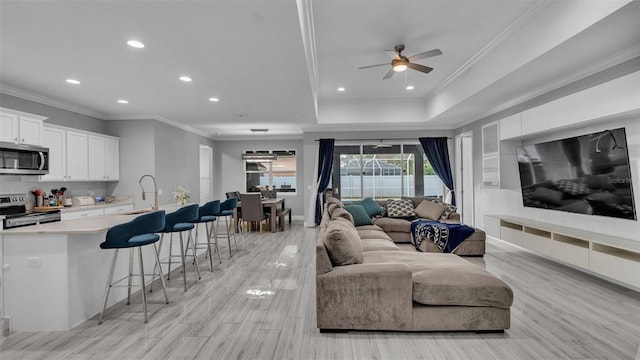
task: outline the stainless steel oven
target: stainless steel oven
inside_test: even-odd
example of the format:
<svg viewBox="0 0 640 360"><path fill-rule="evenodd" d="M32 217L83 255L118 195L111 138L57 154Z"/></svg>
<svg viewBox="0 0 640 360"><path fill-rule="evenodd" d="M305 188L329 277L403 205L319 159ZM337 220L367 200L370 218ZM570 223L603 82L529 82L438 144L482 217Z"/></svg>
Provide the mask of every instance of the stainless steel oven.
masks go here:
<svg viewBox="0 0 640 360"><path fill-rule="evenodd" d="M24 194L4 194L0 196L0 218L2 218L0 229L8 229L16 227L41 224L50 222L61 221L61 215L59 210L55 209L43 212L27 212L26 209L27 196Z"/></svg>
<svg viewBox="0 0 640 360"><path fill-rule="evenodd" d="M32 145L16 144L8 142L0 142L0 175L44 175L49 173L49 149L44 147L36 146Z"/></svg>

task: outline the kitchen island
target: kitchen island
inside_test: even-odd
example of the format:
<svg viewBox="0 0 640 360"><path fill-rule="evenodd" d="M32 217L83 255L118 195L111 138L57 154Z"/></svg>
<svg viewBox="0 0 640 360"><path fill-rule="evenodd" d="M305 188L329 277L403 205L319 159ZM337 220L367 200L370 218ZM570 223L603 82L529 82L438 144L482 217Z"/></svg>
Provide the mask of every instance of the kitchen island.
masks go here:
<svg viewBox="0 0 640 360"><path fill-rule="evenodd" d="M132 213L104 215L4 230L0 231L0 243L2 250L2 304L5 327L9 324L10 331L49 331L68 330L99 313L102 309L103 294L113 252L109 250L101 250L98 245L104 241L106 233L112 227L132 220L145 210ZM119 255L114 278L118 279L126 276L128 269L128 258L125 251L123 257ZM112 289L108 306L124 299L127 294L126 287ZM151 248L143 250L146 273L151 273L155 262ZM176 210L179 205L167 205L160 208L170 212ZM162 251L161 258L167 256L166 251Z"/></svg>

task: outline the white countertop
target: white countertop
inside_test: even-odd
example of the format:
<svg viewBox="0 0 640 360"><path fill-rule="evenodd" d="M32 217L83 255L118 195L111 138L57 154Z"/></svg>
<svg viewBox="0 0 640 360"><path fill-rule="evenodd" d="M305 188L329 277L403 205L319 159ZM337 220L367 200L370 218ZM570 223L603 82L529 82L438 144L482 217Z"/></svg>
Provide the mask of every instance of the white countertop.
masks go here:
<svg viewBox="0 0 640 360"><path fill-rule="evenodd" d="M116 225L121 224L132 220L143 213L137 213L135 214L118 214L102 215L70 220L49 223L37 225L27 226L4 230L0 230L0 235L20 235L43 234L77 234L96 233L105 231ZM180 207L178 204L167 204L165 205L159 205L160 209L169 212L174 211ZM144 209L133 210L151 212L149 208ZM123 205L110 203L105 205L114 206ZM94 208L102 205L93 205Z"/></svg>

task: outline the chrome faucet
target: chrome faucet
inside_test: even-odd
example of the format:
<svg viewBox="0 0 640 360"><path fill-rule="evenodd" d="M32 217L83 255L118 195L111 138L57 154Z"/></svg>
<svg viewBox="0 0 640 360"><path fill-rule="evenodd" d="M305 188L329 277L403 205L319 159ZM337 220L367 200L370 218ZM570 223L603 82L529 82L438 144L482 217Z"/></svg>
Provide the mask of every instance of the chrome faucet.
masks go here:
<svg viewBox="0 0 640 360"><path fill-rule="evenodd" d="M146 197L144 188L142 185L142 181L145 177L149 177L153 180L154 188L154 192L153 190L154 196L154 206L152 207L152 211L158 211L159 207L158 206L158 194L157 183L155 177L151 175L147 174L141 177L139 181L139 184L142 190L142 200L146 200Z"/></svg>

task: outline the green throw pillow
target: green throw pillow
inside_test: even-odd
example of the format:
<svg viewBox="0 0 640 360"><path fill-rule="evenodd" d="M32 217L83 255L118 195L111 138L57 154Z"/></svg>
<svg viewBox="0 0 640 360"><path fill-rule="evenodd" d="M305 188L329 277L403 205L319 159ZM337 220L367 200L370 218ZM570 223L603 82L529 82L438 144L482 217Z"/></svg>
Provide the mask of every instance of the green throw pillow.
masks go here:
<svg viewBox="0 0 640 360"><path fill-rule="evenodd" d="M355 226L370 225L374 225L372 221L364 207L360 205L351 205L344 208L352 215Z"/></svg>
<svg viewBox="0 0 640 360"><path fill-rule="evenodd" d="M381 215L384 213L385 209L379 205L376 201L371 198L366 198L360 202L359 205L361 205L365 210L369 217L372 218L376 216Z"/></svg>

